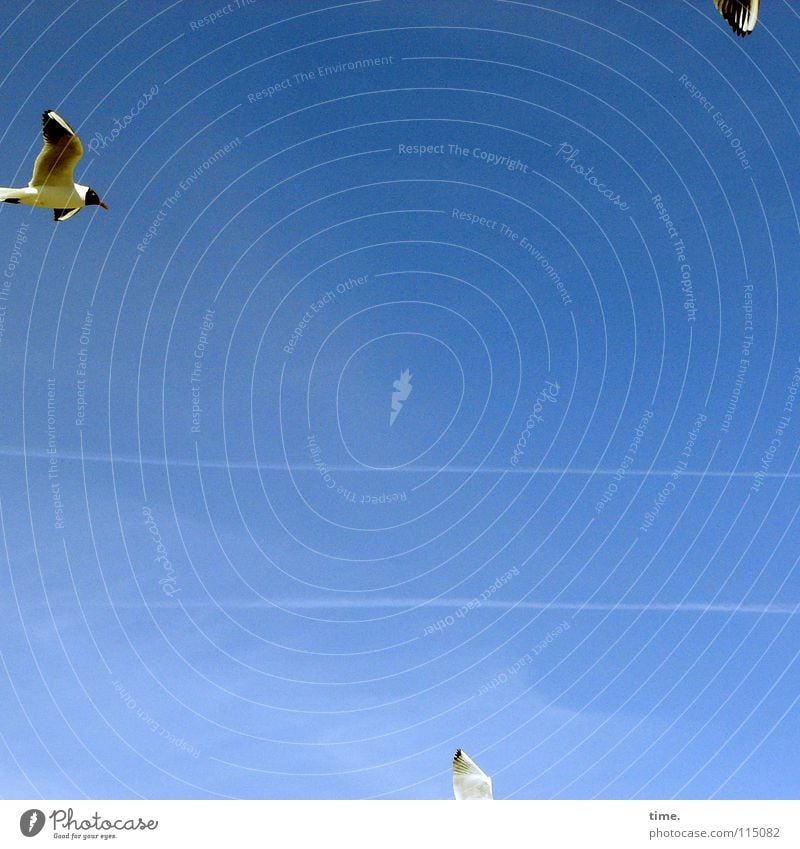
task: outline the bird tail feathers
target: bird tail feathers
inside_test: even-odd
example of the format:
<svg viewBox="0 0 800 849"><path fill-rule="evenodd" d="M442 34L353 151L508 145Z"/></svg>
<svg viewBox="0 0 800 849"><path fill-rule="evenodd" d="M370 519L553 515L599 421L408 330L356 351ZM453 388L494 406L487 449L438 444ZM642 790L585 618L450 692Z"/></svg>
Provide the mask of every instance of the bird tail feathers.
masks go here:
<svg viewBox="0 0 800 849"><path fill-rule="evenodd" d="M20 198L24 196L24 191L16 188L4 187L0 187L0 202L19 203Z"/></svg>

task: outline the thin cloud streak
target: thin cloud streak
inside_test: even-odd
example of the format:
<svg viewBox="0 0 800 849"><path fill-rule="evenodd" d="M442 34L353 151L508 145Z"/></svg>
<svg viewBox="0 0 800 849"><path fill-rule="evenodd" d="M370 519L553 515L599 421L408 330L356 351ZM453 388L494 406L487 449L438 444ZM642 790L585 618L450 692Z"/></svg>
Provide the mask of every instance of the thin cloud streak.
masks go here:
<svg viewBox="0 0 800 849"><path fill-rule="evenodd" d="M734 602L715 603L691 602L615 603L523 601L519 602L495 600L480 601L475 598L405 599L389 598L357 599L317 599L237 600L218 600L214 602L199 600L190 600L178 602L158 601L148 607L172 607L203 608L218 605L224 609L267 609L284 610L290 612L294 610L409 609L433 608L453 611L472 604L470 609L529 610L560 612L609 612L698 613L794 616L800 614L800 603L738 604ZM124 603L114 607L138 606Z"/></svg>
<svg viewBox="0 0 800 849"><path fill-rule="evenodd" d="M353 465L326 466L328 471L342 473L396 474L401 473L431 474L436 473L530 475L534 474L588 476L609 476L617 474L618 468L604 469L568 468L541 468L509 466L488 466L472 467L451 465L444 467L418 465L380 470ZM302 463L289 466L273 463L257 463L250 461L201 460L199 464L202 468L257 470L265 472L290 473L314 472L319 475L319 469L313 464ZM124 464L197 468L198 462L190 458L165 459L161 458L118 455L113 458L114 463ZM681 477L752 478L757 470L741 470L737 471L715 470L702 471L685 469L681 473ZM47 459L49 455L45 451L35 450L26 452L14 447L0 447L0 456L36 459ZM674 469L627 469L624 477L663 477L673 475ZM761 477L779 479L800 479L800 472L759 472ZM108 455L84 454L83 461L95 463L109 463L112 459ZM73 452L58 452L59 461L81 461L81 454Z"/></svg>

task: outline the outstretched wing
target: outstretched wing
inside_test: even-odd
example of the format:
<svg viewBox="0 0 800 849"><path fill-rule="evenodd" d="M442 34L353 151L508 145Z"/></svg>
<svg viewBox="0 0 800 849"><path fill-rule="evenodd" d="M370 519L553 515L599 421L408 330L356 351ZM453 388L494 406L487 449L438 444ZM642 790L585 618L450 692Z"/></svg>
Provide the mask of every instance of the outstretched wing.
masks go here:
<svg viewBox="0 0 800 849"><path fill-rule="evenodd" d="M714 0L716 7L737 35L745 36L751 33L756 26L759 10L759 0Z"/></svg>
<svg viewBox="0 0 800 849"><path fill-rule="evenodd" d="M76 214L81 210L81 206L77 208L69 209L54 209L54 221L64 221L70 218Z"/></svg>
<svg viewBox="0 0 800 849"><path fill-rule="evenodd" d="M43 112L43 133L44 145L36 160L31 180L29 185L33 187L47 186L72 186L74 182L73 174L75 166L84 153L80 140L68 123L53 110Z"/></svg>
<svg viewBox="0 0 800 849"><path fill-rule="evenodd" d="M491 779L459 748L455 754L453 761L453 787L456 800L493 800Z"/></svg>

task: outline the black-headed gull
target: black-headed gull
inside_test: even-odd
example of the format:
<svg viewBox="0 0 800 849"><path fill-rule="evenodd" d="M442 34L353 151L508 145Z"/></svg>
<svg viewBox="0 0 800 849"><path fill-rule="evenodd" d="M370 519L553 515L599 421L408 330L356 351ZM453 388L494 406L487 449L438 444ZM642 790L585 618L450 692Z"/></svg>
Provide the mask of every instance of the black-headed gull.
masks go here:
<svg viewBox="0 0 800 849"><path fill-rule="evenodd" d="M737 35L745 36L751 33L756 26L759 10L759 0L714 0L716 7Z"/></svg>
<svg viewBox="0 0 800 849"><path fill-rule="evenodd" d="M453 787L456 800L492 800L492 780L459 748L455 753L453 760Z"/></svg>
<svg viewBox="0 0 800 849"><path fill-rule="evenodd" d="M73 216L85 206L98 205L105 209L109 209L92 188L74 182L74 168L83 155L83 148L80 140L68 123L54 111L48 110L43 113L43 147L35 162L32 178L27 188L10 188L0 187L0 200L9 203L21 203L32 206L54 209L54 220L63 221Z"/></svg>

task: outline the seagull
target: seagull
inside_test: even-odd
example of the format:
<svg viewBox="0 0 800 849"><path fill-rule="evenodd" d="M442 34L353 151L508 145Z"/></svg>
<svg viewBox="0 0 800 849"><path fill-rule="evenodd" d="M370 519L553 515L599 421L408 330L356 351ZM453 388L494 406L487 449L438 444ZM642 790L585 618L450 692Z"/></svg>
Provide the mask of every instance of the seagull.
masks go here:
<svg viewBox="0 0 800 849"><path fill-rule="evenodd" d="M50 208L54 210L54 221L65 221L77 213L85 206L98 205L104 209L109 209L101 200L95 190L87 186L74 183L74 168L83 155L83 148L80 140L68 123L53 110L47 110L42 115L44 145L35 162L33 175L27 188L12 188L0 187L0 200L9 203L22 203L30 206Z"/></svg>
<svg viewBox="0 0 800 849"><path fill-rule="evenodd" d="M459 749L455 753L453 760L453 784L455 800L492 800L492 781L469 757L466 753Z"/></svg>
<svg viewBox="0 0 800 849"><path fill-rule="evenodd" d="M737 35L742 37L751 33L756 26L759 10L759 0L714 0L716 7Z"/></svg>

